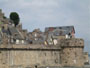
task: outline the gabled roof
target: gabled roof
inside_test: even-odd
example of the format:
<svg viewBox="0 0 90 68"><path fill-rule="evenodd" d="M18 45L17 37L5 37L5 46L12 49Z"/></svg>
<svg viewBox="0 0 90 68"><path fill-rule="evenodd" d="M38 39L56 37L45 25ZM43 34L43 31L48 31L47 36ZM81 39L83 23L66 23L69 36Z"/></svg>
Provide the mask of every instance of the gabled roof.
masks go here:
<svg viewBox="0 0 90 68"><path fill-rule="evenodd" d="M12 26L9 26L8 29L10 35L13 36L14 39L24 39L24 38L20 31L16 28Z"/></svg>

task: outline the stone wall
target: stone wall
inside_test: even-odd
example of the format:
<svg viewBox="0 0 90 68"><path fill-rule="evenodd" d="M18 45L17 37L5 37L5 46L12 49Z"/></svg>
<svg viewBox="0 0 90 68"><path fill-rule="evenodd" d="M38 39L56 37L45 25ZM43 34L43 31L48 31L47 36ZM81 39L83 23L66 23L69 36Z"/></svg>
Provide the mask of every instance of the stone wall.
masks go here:
<svg viewBox="0 0 90 68"><path fill-rule="evenodd" d="M84 41L81 39L67 39L69 40L66 39L64 40L62 41L64 41L61 46L62 48L61 60L62 66L84 66L84 57L83 59L84 53L83 55Z"/></svg>
<svg viewBox="0 0 90 68"><path fill-rule="evenodd" d="M89 64L89 61L88 52L84 52L84 57L85 61L84 64L87 65Z"/></svg>
<svg viewBox="0 0 90 68"><path fill-rule="evenodd" d="M61 40L59 45L46 45L48 46L42 45L0 45L0 51L1 49L0 56L0 62L1 68L11 68L9 67L13 68L22 67L20 68L32 67L39 66L37 67L44 66L75 66L80 67L84 66L84 60L83 56L85 55L83 55L84 41L81 39L65 39Z"/></svg>
<svg viewBox="0 0 90 68"><path fill-rule="evenodd" d="M2 67L3 68L6 66L11 67L21 66L25 68L26 67L34 67L36 65L40 67L41 66L60 66L60 54L61 56L60 51L2 51L2 55L0 59L1 62L0 63Z"/></svg>
<svg viewBox="0 0 90 68"><path fill-rule="evenodd" d="M81 48L64 48L62 52L61 58L62 66L84 66L83 53L82 54L83 49Z"/></svg>

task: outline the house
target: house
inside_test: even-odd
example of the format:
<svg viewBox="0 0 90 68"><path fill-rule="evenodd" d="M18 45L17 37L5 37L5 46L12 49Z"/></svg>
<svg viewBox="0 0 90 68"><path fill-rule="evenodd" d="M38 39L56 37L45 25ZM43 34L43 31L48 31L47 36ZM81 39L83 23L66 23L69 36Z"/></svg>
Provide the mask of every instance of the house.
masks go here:
<svg viewBox="0 0 90 68"><path fill-rule="evenodd" d="M49 27L45 28L45 33L52 34L54 35L52 36L66 36L66 38L70 37L71 38L75 36L75 31L74 26L64 26L60 27Z"/></svg>
<svg viewBox="0 0 90 68"><path fill-rule="evenodd" d="M47 37L46 39L48 43L48 44L53 45L54 44L55 45L59 42L56 40L61 39L74 38L75 36L75 31L74 26L64 26L60 27L49 27L45 28L45 33Z"/></svg>
<svg viewBox="0 0 90 68"><path fill-rule="evenodd" d="M36 29L34 30L33 31L33 32L28 33L29 41L30 43L37 44L43 44L45 40L45 37L44 32L41 32L40 29Z"/></svg>
<svg viewBox="0 0 90 68"><path fill-rule="evenodd" d="M10 26L9 25L8 29L10 37L10 41L11 43L20 44L25 44L25 42L24 38L22 34L16 27Z"/></svg>

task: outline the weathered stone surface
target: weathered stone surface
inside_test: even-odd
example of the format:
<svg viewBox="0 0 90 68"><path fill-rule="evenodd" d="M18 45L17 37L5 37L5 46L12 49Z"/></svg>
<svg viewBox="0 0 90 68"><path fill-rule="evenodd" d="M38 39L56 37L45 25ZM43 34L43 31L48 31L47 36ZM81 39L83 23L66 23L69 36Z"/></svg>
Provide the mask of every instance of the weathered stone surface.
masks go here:
<svg viewBox="0 0 90 68"><path fill-rule="evenodd" d="M50 66L48 65L52 66L56 65L60 66L60 51L2 51L2 56L0 61L2 62L0 64L3 64L5 67L8 63L8 67L9 65L12 66L19 66L20 65L24 67L31 66L36 66L34 65L41 66ZM1 61L2 60L4 61Z"/></svg>
<svg viewBox="0 0 90 68"><path fill-rule="evenodd" d="M83 57L84 56L83 53L84 41L81 39L63 39L63 41L60 41L60 44L55 46L53 45L46 45L48 46L42 45L0 45L1 52L0 55L1 55L0 58L1 59L0 62L1 66L15 67L20 66L24 67L24 68L29 66L30 67L34 67L36 65L40 67L41 66L75 66L79 67L84 66L84 61L85 61ZM4 49L5 48L7 49Z"/></svg>
<svg viewBox="0 0 90 68"><path fill-rule="evenodd" d="M65 39L64 41L63 39L61 46L63 49L62 48L61 58L62 62L61 60L63 66L84 66L83 54L84 42L82 39Z"/></svg>
<svg viewBox="0 0 90 68"><path fill-rule="evenodd" d="M61 47L84 47L84 41L85 40L76 38L73 38L69 39L61 39L60 42Z"/></svg>
<svg viewBox="0 0 90 68"><path fill-rule="evenodd" d="M84 52L84 64L87 65L89 64L89 59L88 52Z"/></svg>

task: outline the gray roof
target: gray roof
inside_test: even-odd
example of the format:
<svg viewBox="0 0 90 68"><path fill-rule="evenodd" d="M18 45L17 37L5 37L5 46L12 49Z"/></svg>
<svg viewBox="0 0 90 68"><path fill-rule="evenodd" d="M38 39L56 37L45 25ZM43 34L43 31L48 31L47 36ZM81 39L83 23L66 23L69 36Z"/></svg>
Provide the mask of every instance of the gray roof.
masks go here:
<svg viewBox="0 0 90 68"><path fill-rule="evenodd" d="M52 33L54 33L56 35L65 35L71 33L73 30L75 34L74 26L63 26L61 27L49 27L45 28L45 32Z"/></svg>
<svg viewBox="0 0 90 68"><path fill-rule="evenodd" d="M12 26L9 26L8 29L10 35L13 36L14 39L24 39L24 38L20 31L16 28Z"/></svg>

